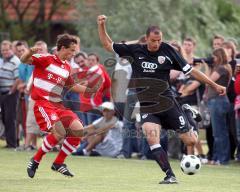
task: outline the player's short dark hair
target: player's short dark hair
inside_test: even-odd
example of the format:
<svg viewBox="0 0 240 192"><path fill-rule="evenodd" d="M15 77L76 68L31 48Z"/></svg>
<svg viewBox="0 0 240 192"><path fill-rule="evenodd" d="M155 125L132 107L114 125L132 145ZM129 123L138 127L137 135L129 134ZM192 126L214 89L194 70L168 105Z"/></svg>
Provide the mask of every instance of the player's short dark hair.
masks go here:
<svg viewBox="0 0 240 192"><path fill-rule="evenodd" d="M75 37L69 34L60 34L62 35L58 35L57 40L56 47L57 45L57 51L59 51L60 50L62 46L66 48L68 48L72 45L70 44L76 44L78 43Z"/></svg>
<svg viewBox="0 0 240 192"><path fill-rule="evenodd" d="M160 35L161 33L161 31L159 26L151 25L153 26L150 26L148 27L146 32L146 36L149 36L151 32L152 33L155 33L153 34Z"/></svg>

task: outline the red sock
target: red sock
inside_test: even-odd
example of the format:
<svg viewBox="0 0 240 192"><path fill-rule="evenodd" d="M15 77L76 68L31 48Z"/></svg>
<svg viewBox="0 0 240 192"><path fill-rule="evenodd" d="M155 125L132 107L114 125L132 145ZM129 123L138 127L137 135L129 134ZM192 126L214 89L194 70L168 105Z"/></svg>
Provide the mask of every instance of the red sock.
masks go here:
<svg viewBox="0 0 240 192"><path fill-rule="evenodd" d="M36 154L34 155L34 159L36 162L40 162L43 156L44 155L52 149L58 142L58 141L52 133L48 134L43 140L42 145L38 150Z"/></svg>
<svg viewBox="0 0 240 192"><path fill-rule="evenodd" d="M75 151L80 142L80 138L78 137L67 137L64 141L63 143L60 151L54 162L54 163L58 164L62 164L67 156L71 154L74 150Z"/></svg>

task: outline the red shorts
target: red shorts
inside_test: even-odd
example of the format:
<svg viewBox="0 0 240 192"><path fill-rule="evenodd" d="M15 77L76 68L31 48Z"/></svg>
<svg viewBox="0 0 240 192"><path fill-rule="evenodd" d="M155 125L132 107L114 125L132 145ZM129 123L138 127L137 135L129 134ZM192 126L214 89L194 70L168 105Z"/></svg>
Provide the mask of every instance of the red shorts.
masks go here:
<svg viewBox="0 0 240 192"><path fill-rule="evenodd" d="M39 126L42 131L48 131L53 126L55 122L60 121L61 121L63 125L65 128L69 128L69 127L74 120L79 120L78 116L73 112L70 110L66 108L60 103L54 103L46 101L35 101L34 110L35 117L37 122Z"/></svg>

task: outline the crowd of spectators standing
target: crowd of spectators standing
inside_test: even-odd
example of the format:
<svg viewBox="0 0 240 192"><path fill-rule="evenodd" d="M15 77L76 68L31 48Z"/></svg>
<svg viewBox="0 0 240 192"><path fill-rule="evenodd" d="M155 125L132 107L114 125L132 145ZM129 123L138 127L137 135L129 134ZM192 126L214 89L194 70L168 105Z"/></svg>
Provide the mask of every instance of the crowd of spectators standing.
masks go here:
<svg viewBox="0 0 240 192"><path fill-rule="evenodd" d="M176 135L171 131L163 130L161 134L161 144L171 158L181 158L183 153L198 154L203 163L209 163L215 165L225 165L234 159L240 162L240 62L236 41L226 39L219 35L215 35L212 40L212 50L205 58L200 58L195 55L197 43L192 37L185 38L182 43L174 41L168 41L185 59L191 65L204 73L220 85L227 87L227 96L220 96L212 89L206 86L190 76L184 76L181 72L172 70L169 80L181 105L187 104L200 111L202 122L193 122L201 129L205 129L208 151L205 155L202 145L203 141L199 139L198 144L193 148L185 148ZM80 46L80 38L76 37L79 41L75 56L69 61L71 65L73 78L78 79L80 83L92 86L101 78L102 80L100 88L92 98L84 94L74 93L66 89L63 95L64 104L78 115L85 127L89 129L97 129L101 127L106 127L106 131L97 135L93 135L83 140L77 151L72 155L103 156L122 158L131 158L134 152L141 159L151 159L151 153L142 132L139 111L139 106L134 89L128 87L131 77L132 70L129 61L115 55L111 74L107 69L105 65L100 63L101 57L96 53L89 53L83 52ZM0 100L2 128L1 136L6 142L6 148L12 148L18 151L31 151L37 149L37 139L43 135L36 122L33 111L34 102L29 95L33 81L32 74L34 67L20 62L20 57L29 47L26 41L22 40L13 41L3 40L0 47ZM56 53L56 47L49 48L45 41L37 41L32 45L40 48L38 54ZM144 43L144 36L137 41L121 43Z"/></svg>

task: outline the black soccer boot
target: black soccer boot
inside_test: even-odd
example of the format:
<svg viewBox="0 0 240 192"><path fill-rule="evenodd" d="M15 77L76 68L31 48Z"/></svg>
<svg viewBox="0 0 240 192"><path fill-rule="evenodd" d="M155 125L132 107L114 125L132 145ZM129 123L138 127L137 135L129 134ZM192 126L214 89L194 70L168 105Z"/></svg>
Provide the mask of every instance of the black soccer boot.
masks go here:
<svg viewBox="0 0 240 192"><path fill-rule="evenodd" d="M160 181L159 184L178 184L176 177L172 176L166 176L163 181Z"/></svg>
<svg viewBox="0 0 240 192"><path fill-rule="evenodd" d="M36 170L38 167L39 163L37 163L32 157L28 164L27 169L28 176L31 178L33 178L35 174Z"/></svg>
<svg viewBox="0 0 240 192"><path fill-rule="evenodd" d="M73 177L75 175L71 173L68 169L66 165L67 164L59 164L53 163L51 167L52 170L60 173L64 175L65 176L69 177Z"/></svg>

